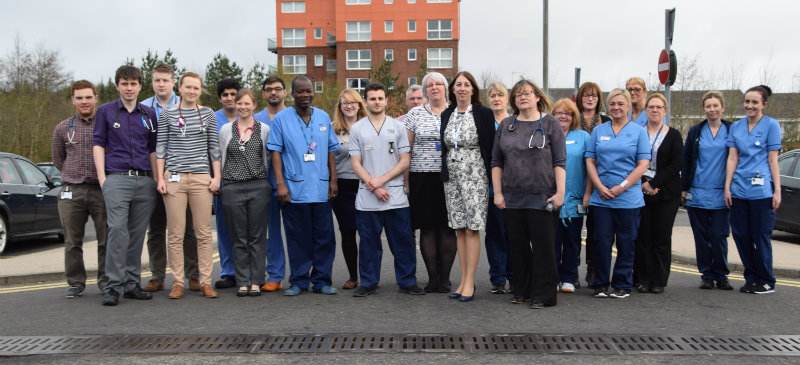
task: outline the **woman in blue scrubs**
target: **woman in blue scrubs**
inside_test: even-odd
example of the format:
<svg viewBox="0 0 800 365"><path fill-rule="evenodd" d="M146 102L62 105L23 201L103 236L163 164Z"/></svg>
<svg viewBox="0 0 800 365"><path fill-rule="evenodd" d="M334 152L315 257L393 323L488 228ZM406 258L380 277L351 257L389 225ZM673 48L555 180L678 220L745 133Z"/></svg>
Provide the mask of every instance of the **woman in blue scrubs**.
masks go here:
<svg viewBox="0 0 800 365"><path fill-rule="evenodd" d="M709 91L702 97L702 108L707 118L689 129L684 148L684 166L681 174L682 186L681 197L687 210L695 241L698 270L702 273L700 289L712 289L716 287L723 290L733 290L727 278L729 271L727 264L727 237L729 233L729 212L724 199L725 166L728 156L727 140L731 123L721 118L725 110L723 95L718 91Z"/></svg>
<svg viewBox="0 0 800 365"><path fill-rule="evenodd" d="M761 85L748 89L744 98L744 108L746 117L731 125L727 144L729 152L727 161L724 196L726 205L731 209L730 220L733 237L745 268L744 275L746 284L739 289L743 293L766 294L774 292L775 278L772 272L772 250L770 236L774 226L775 212L781 203L780 176L778 164L778 154L781 148L781 128L776 120L763 114L768 98L772 93L769 87Z"/></svg>
<svg viewBox="0 0 800 365"><path fill-rule="evenodd" d="M614 89L609 94L607 107L612 120L594 128L585 154L586 159L587 173L594 187L589 203L593 210L595 244L593 258L593 264L595 268L595 278L592 284L595 298L627 298L631 292L634 260L634 246L639 226L640 208L645 205L640 180L647 168L650 158L650 147L646 130L628 120L628 113L631 108L631 96L626 90ZM609 278L612 247L616 241L617 256L614 268L613 277ZM610 292L609 285L614 288Z"/></svg>

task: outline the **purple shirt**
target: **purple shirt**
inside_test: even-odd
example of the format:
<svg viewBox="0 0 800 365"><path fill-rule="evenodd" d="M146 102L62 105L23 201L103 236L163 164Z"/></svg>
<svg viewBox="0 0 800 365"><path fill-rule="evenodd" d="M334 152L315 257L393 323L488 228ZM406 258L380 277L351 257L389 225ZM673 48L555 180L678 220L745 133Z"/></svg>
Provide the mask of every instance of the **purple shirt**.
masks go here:
<svg viewBox="0 0 800 365"><path fill-rule="evenodd" d="M140 103L130 114L119 99L105 104L98 108L95 124L93 140L93 145L105 147L105 170L112 172L122 172L130 170L151 171L149 154L155 152L157 140L157 132L158 125L155 110Z"/></svg>

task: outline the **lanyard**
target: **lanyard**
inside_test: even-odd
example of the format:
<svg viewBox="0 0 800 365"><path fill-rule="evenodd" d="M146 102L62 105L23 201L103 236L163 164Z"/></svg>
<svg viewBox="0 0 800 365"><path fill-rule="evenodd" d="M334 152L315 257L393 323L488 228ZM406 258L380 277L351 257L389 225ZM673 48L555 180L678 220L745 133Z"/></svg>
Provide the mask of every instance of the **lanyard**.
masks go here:
<svg viewBox="0 0 800 365"><path fill-rule="evenodd" d="M651 158L654 151L654 146L657 141L660 134L663 128L664 125L663 122L657 133L651 145Z"/></svg>
<svg viewBox="0 0 800 365"><path fill-rule="evenodd" d="M143 127L147 128L151 132L155 133L158 131L154 127L152 121L148 115L146 123L144 116L147 115L141 107L141 104L137 103L137 108L140 114L140 117ZM115 115L115 120L112 126L116 129L120 128L121 126L118 120L119 112L120 108L116 108ZM122 103L120 100L120 104Z"/></svg>
<svg viewBox="0 0 800 365"><path fill-rule="evenodd" d="M458 123L458 127L453 130L452 134L452 138L454 142L454 148L458 150L458 142L463 122L466 118L466 114L471 112L472 108L472 104L470 104L467 109L460 117L456 116L455 117ZM458 114L457 107L454 111L454 113Z"/></svg>
<svg viewBox="0 0 800 365"><path fill-rule="evenodd" d="M308 124L307 125L297 113L297 119L300 125L305 140L307 144L307 153L311 153L311 146L313 142L313 110L312 108L309 118ZM309 131L310 129L310 133L306 133Z"/></svg>

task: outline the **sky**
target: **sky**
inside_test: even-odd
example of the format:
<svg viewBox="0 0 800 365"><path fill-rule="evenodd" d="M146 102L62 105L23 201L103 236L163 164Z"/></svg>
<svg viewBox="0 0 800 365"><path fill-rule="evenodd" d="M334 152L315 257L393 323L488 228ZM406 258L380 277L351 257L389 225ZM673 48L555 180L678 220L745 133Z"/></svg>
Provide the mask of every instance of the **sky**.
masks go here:
<svg viewBox="0 0 800 365"><path fill-rule="evenodd" d="M549 86L570 88L574 85L574 68L581 67L581 81L596 81L605 90L622 86L629 76L640 76L649 81L656 79L658 54L664 47L664 10L676 7L675 29L672 47L682 64L695 64L700 76L694 83L716 88L737 84L743 89L765 82L777 92L800 92L800 33L797 26L800 0L549 0ZM113 77L114 70L128 58L140 59L150 49L161 54L170 48L183 68L201 72L219 51L247 69L256 62L274 66L277 56L267 51L267 39L276 37L275 20L275 0L160 0L94 0L76 1L38 0L3 2L0 18L0 58L8 55L18 37L28 49L39 45L61 51L65 69L75 77L98 81ZM480 75L491 76L509 84L523 76L542 84L543 0L462 0L460 6L459 68Z"/></svg>

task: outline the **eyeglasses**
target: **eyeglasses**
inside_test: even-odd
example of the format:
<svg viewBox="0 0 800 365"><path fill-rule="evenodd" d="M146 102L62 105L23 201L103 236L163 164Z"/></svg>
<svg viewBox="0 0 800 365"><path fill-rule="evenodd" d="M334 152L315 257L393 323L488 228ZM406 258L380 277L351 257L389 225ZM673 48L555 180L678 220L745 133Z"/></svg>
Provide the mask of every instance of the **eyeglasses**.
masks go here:
<svg viewBox="0 0 800 365"><path fill-rule="evenodd" d="M570 117L573 116L573 113L569 112L554 112L555 116L566 116Z"/></svg>
<svg viewBox="0 0 800 365"><path fill-rule="evenodd" d="M646 108L652 110L658 110L665 109L665 106L659 105L651 105L646 107Z"/></svg>
<svg viewBox="0 0 800 365"><path fill-rule="evenodd" d="M350 102L343 101L339 104L343 107L349 107L358 105L359 103L354 101Z"/></svg>
<svg viewBox="0 0 800 365"><path fill-rule="evenodd" d="M599 98L598 95L583 95L582 98L587 99L597 99Z"/></svg>
<svg viewBox="0 0 800 365"><path fill-rule="evenodd" d="M427 85L427 88L431 88L439 86L443 86L446 84L439 82L435 82L435 83Z"/></svg>
<svg viewBox="0 0 800 365"><path fill-rule="evenodd" d="M268 94L274 92L278 93L284 90L285 89L281 87L277 87L271 88L272 87L267 87L263 89L264 92Z"/></svg>
<svg viewBox="0 0 800 365"><path fill-rule="evenodd" d="M640 87L631 87L626 90L630 93L639 93L643 91L644 89Z"/></svg>
<svg viewBox="0 0 800 365"><path fill-rule="evenodd" d="M528 98L532 96L535 95L535 92L531 91L527 92L521 92L515 95L515 98L518 99L523 98L521 97Z"/></svg>

